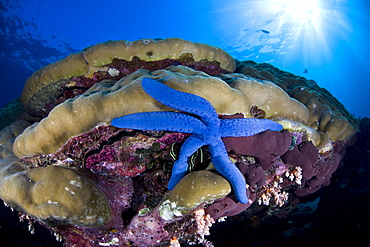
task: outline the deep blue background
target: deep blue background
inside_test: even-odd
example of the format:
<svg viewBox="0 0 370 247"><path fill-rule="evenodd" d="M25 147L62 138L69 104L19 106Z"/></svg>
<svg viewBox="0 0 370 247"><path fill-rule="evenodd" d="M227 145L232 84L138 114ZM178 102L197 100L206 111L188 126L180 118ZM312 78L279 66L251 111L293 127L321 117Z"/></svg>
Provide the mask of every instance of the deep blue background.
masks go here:
<svg viewBox="0 0 370 247"><path fill-rule="evenodd" d="M255 1L243 0L175 0L146 0L87 1L57 0L53 1L39 0L1 0L0 5L0 68L1 77L0 107L4 107L9 101L19 96L25 81L34 71L71 53L79 51L88 46L109 40L135 40L143 38L161 38L176 37L217 46L225 50L239 60L253 60L257 62L269 62L281 69L315 80L322 87L327 89L344 104L349 111L357 116L369 117L370 68L367 62L370 56L369 40L370 34L370 0L353 0L349 1L339 0L261 0ZM317 1L315 8L309 5ZM263 28L271 33L261 32ZM307 74L303 73L304 69L308 70Z"/></svg>

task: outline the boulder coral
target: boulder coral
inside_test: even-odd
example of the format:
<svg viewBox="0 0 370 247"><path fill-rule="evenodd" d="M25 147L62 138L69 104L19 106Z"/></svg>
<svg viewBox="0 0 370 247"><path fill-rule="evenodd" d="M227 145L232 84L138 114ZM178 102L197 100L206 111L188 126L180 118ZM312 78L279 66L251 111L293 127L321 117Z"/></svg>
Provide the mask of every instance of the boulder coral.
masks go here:
<svg viewBox="0 0 370 247"><path fill-rule="evenodd" d="M145 93L141 87L141 78L150 78L158 80L174 89L198 95L209 101L215 108L218 113L230 115L241 113L246 117L250 119L250 108L257 104L261 107L271 108L266 114L267 119L279 118L305 122L308 120L308 110L298 101L291 98L279 87L269 82L265 83L244 77L240 77L233 81L234 88L217 77L179 65L152 72L147 70L139 70L130 75L125 77L113 84L107 83L97 85L89 89L84 95L68 101L55 107L46 118L28 128L16 139L13 150L18 157L48 154L56 151L64 143L73 136L79 135L101 124L109 124L111 119L133 113L149 111L167 111L172 109L159 103ZM272 101L277 99L279 103ZM271 96L265 98L266 94Z"/></svg>
<svg viewBox="0 0 370 247"><path fill-rule="evenodd" d="M232 71L236 68L233 58L221 49L206 44L196 43L175 38L153 40L151 39L145 39L132 42L123 40L119 41L110 41L89 47L79 53L72 54L61 60L46 66L36 72L28 78L21 96L21 101L30 113L40 116L46 116L53 107L68 98L73 97L82 93L97 82L103 79L116 79L140 69L144 69L155 70L169 66L173 64L177 65L181 64L194 67L201 67L197 69L205 70L209 73L216 74L228 71Z"/></svg>
<svg viewBox="0 0 370 247"><path fill-rule="evenodd" d="M82 245L87 246L167 246L171 243L210 243L204 238L212 225L226 217L248 212L276 214L289 211L300 197L310 194L329 184L331 176L340 165L347 146L353 142L359 122L326 90L318 86L315 82L278 69L268 64L258 64L252 61L237 61L220 48L173 38L164 40L112 41L95 45L36 71L27 81L20 99L26 110L0 131L0 198L9 206L53 231L68 246ZM179 91L200 96L208 101L217 112L215 119L246 118L269 119L283 125L283 131L267 131L252 136L226 137L222 139L229 158L245 179L248 202L239 203L228 181L215 170L211 161L211 152L207 146L202 146L188 158L188 173L170 192L167 188L175 161L179 159L182 146L191 134L159 130L151 131L147 130L120 128L111 125L112 119L134 113L160 111L178 111L155 100L142 89L142 78L150 78Z"/></svg>

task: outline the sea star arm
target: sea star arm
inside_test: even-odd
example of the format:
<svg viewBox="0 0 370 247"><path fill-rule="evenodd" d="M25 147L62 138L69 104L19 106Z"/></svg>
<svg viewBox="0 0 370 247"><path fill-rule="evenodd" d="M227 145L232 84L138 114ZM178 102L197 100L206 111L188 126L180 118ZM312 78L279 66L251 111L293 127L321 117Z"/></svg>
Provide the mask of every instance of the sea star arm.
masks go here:
<svg viewBox="0 0 370 247"><path fill-rule="evenodd" d="M181 147L179 157L177 161L174 164L172 172L172 175L168 184L168 189L171 190L175 187L178 182L185 176L188 169L188 164L187 162L189 157L201 147L201 146L206 145L205 141L204 141L196 135L190 135L192 136L188 137Z"/></svg>
<svg viewBox="0 0 370 247"><path fill-rule="evenodd" d="M220 138L216 143L213 143L209 145L210 152L212 153L211 159L213 164L217 171L227 179L231 184L233 188L235 194L238 200L242 203L248 203L248 198L246 192L246 185L245 178L236 166L231 162L229 158L224 144Z"/></svg>
<svg viewBox="0 0 370 247"><path fill-rule="evenodd" d="M131 114L118 118L112 120L112 125L123 128L127 128L149 130L160 130L173 131L193 134L184 142L180 150L179 158L174 164L171 178L168 185L169 190L173 189L176 185L185 175L188 169L187 160L197 149L204 145L209 145L212 162L217 171L227 178L231 184L238 200L243 203L248 203L248 198L246 194L246 186L245 179L239 170L230 160L221 137L234 136L250 136L268 130L280 131L283 126L270 120L263 119L219 119L216 111L209 101L199 96L175 90L157 81L145 77L142 81L142 86L146 93L158 101L166 105L176 109L197 115L201 120L197 118L183 113L165 112L151 112Z"/></svg>
<svg viewBox="0 0 370 247"><path fill-rule="evenodd" d="M251 136L262 132L268 130L275 131L279 131L283 129L282 125L278 123L268 119L260 119L242 118L237 119L222 119L220 122L220 133L221 137L242 137Z"/></svg>
<svg viewBox="0 0 370 247"><path fill-rule="evenodd" d="M185 133L193 133L200 134L205 131L205 127L203 123L198 119L189 115L181 113L169 112L143 112L139 113L135 113L112 119L111 124L116 127L123 128L144 130L171 131Z"/></svg>
<svg viewBox="0 0 370 247"><path fill-rule="evenodd" d="M202 121L207 125L211 124L215 124L215 117L217 120L217 113L213 106L205 99L199 96L192 94L179 91L165 85L155 80L148 78L142 78L142 86L146 93L158 101L162 103L175 109L194 114L201 117Z"/></svg>

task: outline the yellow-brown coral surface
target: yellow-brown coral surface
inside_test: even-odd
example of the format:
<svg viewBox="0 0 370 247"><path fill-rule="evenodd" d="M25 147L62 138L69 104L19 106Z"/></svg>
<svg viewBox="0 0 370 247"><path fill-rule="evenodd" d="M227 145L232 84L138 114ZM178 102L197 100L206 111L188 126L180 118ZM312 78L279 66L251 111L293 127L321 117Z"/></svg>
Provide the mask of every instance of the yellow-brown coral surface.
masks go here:
<svg viewBox="0 0 370 247"><path fill-rule="evenodd" d="M304 141L312 142L312 148L323 154L332 151L334 142L347 140L356 133L358 125L357 120L328 92L313 82L280 70L268 64L257 64L250 61L242 62L236 61L223 50L207 45L174 38L162 40L145 39L133 42L123 41L111 41L90 47L79 53L73 54L62 60L51 64L34 73L27 81L20 100L31 115L44 107L50 97L59 91L59 86L75 88L80 80L95 78L96 83L81 95L54 104L44 117L32 117L26 113L0 132L0 197L9 205L47 224L67 224L97 227L107 223L113 214L105 193L91 178L81 171L88 170L83 167L71 167L65 163L49 163L31 167L21 158L36 156L44 158L57 151L70 140L102 126L108 126L113 118L138 112L159 111L175 111L147 95L141 87L141 79L151 78L180 91L198 95L209 101L220 115L232 115L241 113L244 118L267 118L282 123L284 129L305 137ZM202 203L203 198L208 203L226 196L231 191L228 182L220 176L209 171L198 171L183 179L172 192L166 195L170 202L184 208L188 211ZM121 71L112 65L114 61L122 65L128 61L160 62L170 58L170 65L159 69L143 69L136 64L135 71L118 78ZM207 74L208 69L214 70L218 65L223 74ZM193 63L185 66L172 63L177 60ZM101 73L110 74L109 79L97 80ZM204 71L196 70L194 63L202 63ZM253 157L244 158L244 162L256 163ZM209 180L217 184L216 189L209 185ZM143 209L137 211L145 215ZM193 184L194 188L186 190ZM156 217L150 214L145 217Z"/></svg>

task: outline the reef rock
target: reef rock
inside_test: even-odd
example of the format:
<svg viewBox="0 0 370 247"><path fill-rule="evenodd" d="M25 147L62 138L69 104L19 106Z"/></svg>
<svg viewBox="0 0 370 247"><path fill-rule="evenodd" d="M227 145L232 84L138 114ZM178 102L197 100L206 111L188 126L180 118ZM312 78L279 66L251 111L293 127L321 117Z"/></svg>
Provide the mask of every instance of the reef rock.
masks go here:
<svg viewBox="0 0 370 247"><path fill-rule="evenodd" d="M252 61L237 61L224 51L216 47L178 39L152 40L146 39L137 41L112 41L95 45L36 71L26 82L21 98L26 111L0 131L0 197L8 205L19 211L22 217L40 223L51 230L67 246L174 246L181 243L209 243L205 238L214 223L235 215L241 215L247 212L273 215L289 212L299 198L314 192L329 184L331 176L337 169L358 128L358 121L326 90L318 86L315 82L280 70L268 64L258 64ZM210 102L221 119L234 118L248 118L269 119L281 124L284 129L280 132L265 132L249 137L224 137L223 141L231 161L246 179L248 202L243 204L237 201L228 181L214 170L208 146L200 147L188 160L188 173L171 192L167 188L174 162L179 158L182 145L190 134L167 131L153 131L116 128L110 124L112 119L138 112L177 111L151 98L141 87L142 78L151 78L176 90L200 96Z"/></svg>

